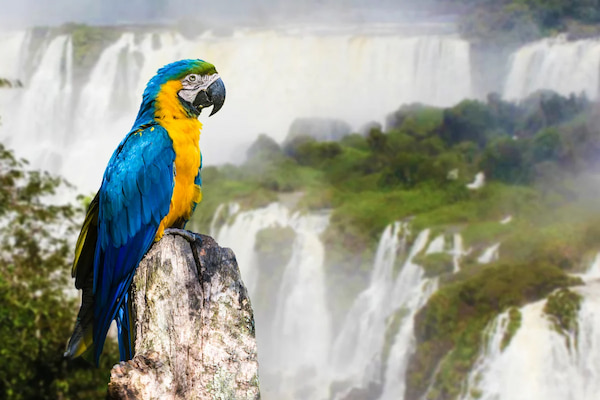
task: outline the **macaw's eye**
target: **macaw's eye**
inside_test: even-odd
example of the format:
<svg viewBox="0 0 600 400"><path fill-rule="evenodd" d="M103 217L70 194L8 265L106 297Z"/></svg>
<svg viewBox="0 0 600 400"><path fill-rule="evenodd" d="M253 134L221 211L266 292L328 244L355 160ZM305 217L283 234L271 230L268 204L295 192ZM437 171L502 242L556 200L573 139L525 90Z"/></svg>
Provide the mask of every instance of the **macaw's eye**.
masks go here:
<svg viewBox="0 0 600 400"><path fill-rule="evenodd" d="M197 78L196 75L190 75L188 79L189 79L190 82L195 82Z"/></svg>

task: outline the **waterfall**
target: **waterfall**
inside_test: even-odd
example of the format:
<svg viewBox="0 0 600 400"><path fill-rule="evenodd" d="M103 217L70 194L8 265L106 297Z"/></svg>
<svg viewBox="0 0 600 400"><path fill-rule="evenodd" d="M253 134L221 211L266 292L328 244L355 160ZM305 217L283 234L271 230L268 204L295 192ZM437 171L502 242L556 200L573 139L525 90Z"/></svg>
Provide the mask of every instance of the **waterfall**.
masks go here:
<svg viewBox="0 0 600 400"><path fill-rule="evenodd" d="M484 341L479 358L469 375L461 399L466 400L586 400L597 399L600 392L600 339L597 334L600 327L600 282L592 279L596 277L600 257L596 257L589 271L582 276L588 278L587 285L571 289L582 296L581 306L578 312L576 332L558 332L544 311L547 299L535 302L520 308L521 324L508 345L503 349L502 342L508 327L508 312L503 313L490 323L484 335Z"/></svg>
<svg viewBox="0 0 600 400"><path fill-rule="evenodd" d="M477 262L481 264L487 264L493 261L494 261L498 260L499 256L499 248L501 243L498 242L486 248L481 255L477 258Z"/></svg>
<svg viewBox="0 0 600 400"><path fill-rule="evenodd" d="M256 253L255 249L257 233L266 228L278 226L288 226L290 218L288 209L278 203L273 203L266 207L237 214L231 224L225 224L217 231L213 232L217 241L220 245L234 248L244 282L251 296L256 287L258 276ZM232 206L233 212L239 211L239 207Z"/></svg>
<svg viewBox="0 0 600 400"><path fill-rule="evenodd" d="M329 217L327 213L316 213L304 215L292 213L278 202L265 207L249 211L241 211L236 205L228 207L229 219L217 232L216 239L220 245L234 248L243 279L247 286L251 299L255 305L256 330L261 370L261 386L266 398L282 398L327 399L328 387L326 363L331 342L330 316L326 296L324 262L325 250L319 236L328 225ZM260 291L260 280L269 278L261 274L255 248L257 235L263 228L288 227L295 233L291 256L287 265L274 266L283 270L281 281L276 291ZM256 308L257 298L275 305L273 315L266 315ZM225 212L224 206L218 213Z"/></svg>
<svg viewBox="0 0 600 400"><path fill-rule="evenodd" d="M521 47L511 56L510 66L503 92L505 98L513 100L521 99L540 89L550 89L566 96L572 93L578 94L584 93L591 99L597 99L600 82L599 78L600 70L600 38L572 41L568 41L563 34L555 38L544 39Z"/></svg>
<svg viewBox="0 0 600 400"><path fill-rule="evenodd" d="M275 311L266 319L257 319L257 334L261 367L261 382L265 398L343 399L366 395L382 400L403 399L406 388L405 378L409 360L415 349L414 317L438 287L437 278L426 278L421 267L414 262L416 256L445 252L452 256L455 273L460 269L459 262L465 252L460 234L431 236L429 228L420 232L409 247L411 235L408 225L396 222L385 229L379 241L368 287L357 296L337 334L333 338L325 292L324 248L318 236L327 226L328 216L321 214L299 215L276 203L260 209L242 212L238 205L220 206L213 222L226 220L218 232L218 242L236 249L244 278L255 276L249 282L261 279L258 262L253 256L257 232L268 226L290 227L296 233L291 258L283 268L283 275L277 291L267 294L275 305ZM600 254L593 261L587 272L580 274L586 285L570 289L583 296L577 316L578 329L573 332L558 332L545 310L546 298L517 309L521 316L520 326L506 345L506 334L512 328L508 311L497 316L485 330L479 357L462 386L461 400L593 400L600 389L600 340L596 334L600 326L600 282L597 278L600 262ZM265 296L264 292L257 291L256 281L251 296Z"/></svg>
<svg viewBox="0 0 600 400"><path fill-rule="evenodd" d="M405 255L405 250L411 234L407 224L397 222L387 227L382 234L376 253L369 285L354 301L336 337L332 337L331 320L326 295L324 263L325 250L319 236L328 226L328 215L320 213L299 214L290 212L286 207L277 202L265 207L244 212L238 205L220 206L212 224L216 231L216 238L220 245L234 247L243 278L247 285L255 310L261 372L261 384L266 398L329 399L342 398L354 389L368 389L373 384L379 385L382 400L402 398L405 390L404 378L409 358L414 351L415 341L413 331L415 315L437 288L437 278L426 278L421 267L413 262L416 256L425 252L449 252L457 262L463 253L460 235L454 234L454 245L446 250L444 236L439 236L430 242L430 232L427 228L418 234ZM290 258L286 265L276 266L284 271L276 291L261 290L262 281L268 279L256 254L257 236L261 230L275 227L292 229L295 234ZM260 307L274 305L272 312L266 315ZM218 229L218 221L224 221Z"/></svg>
<svg viewBox="0 0 600 400"><path fill-rule="evenodd" d="M16 91L6 95L10 97L10 103L2 101L3 105L8 110L6 114L2 111L2 132L7 132L2 136L2 141L7 145L18 150L20 155L29 159L33 167L57 171L61 170L64 157L64 149L69 140L65 135L71 123L73 86L72 77L72 42L70 36L60 35L48 41L44 49L39 56L38 66L30 77L18 76L23 82L27 89L8 89L4 92ZM23 46L27 43L27 34L19 38ZM20 55L13 60L21 65L24 56Z"/></svg>
<svg viewBox="0 0 600 400"><path fill-rule="evenodd" d="M456 232L453 236L453 243L454 243L452 252L451 252L453 264L453 273L456 273L460 271L460 259L465 255L470 254L470 250L464 250L463 239L461 235Z"/></svg>
<svg viewBox="0 0 600 400"><path fill-rule="evenodd" d="M39 46L39 54L30 48L26 31L0 37L0 72L23 81L24 89L0 91L0 99L10 95L10 100L0 102L3 125L0 129L0 139L14 147L19 154L34 159L34 165L65 176L84 191L96 190L103 170L111 154L133 123L145 84L162 65L183 58L202 58L215 64L227 87L226 107L212 118L201 116L204 127L201 142L206 165L244 159L240 155L259 133L266 133L278 140L283 140L293 120L302 117L338 118L347 121L356 130L369 121L384 122L386 115L404 103L421 102L438 106L449 106L471 95L470 44L452 35L432 35L410 36L404 33L377 32L365 33L331 29L325 33L306 30L260 30L240 29L227 36L216 36L208 32L191 40L175 32L161 31L154 33L124 32L120 38L103 50L92 69L78 74L83 80L72 83L73 51L69 36L49 38Z"/></svg>
<svg viewBox="0 0 600 400"><path fill-rule="evenodd" d="M399 251L405 246L409 232L406 224L396 223L387 227L380 240L376 254L372 276L368 288L359 295L348 313L341 330L333 345L331 368L334 374L332 381L341 383L344 387L335 398L344 398L354 389L359 389L373 391L373 384L380 386L382 400L403 398L405 387L404 377L409 358L414 350L415 340L413 330L415 314L426 302L429 297L437 288L437 279L425 278L422 268L413 262L414 257L427 249L434 252L443 250L443 237L434 239L427 248L430 233L428 229L419 232L395 279L394 269Z"/></svg>
<svg viewBox="0 0 600 400"><path fill-rule="evenodd" d="M400 241L399 234L405 234L406 227L397 223L386 228L382 235L377 248L373 270L368 288L360 294L354 302L343 324L340 332L334 344L332 354L332 369L337 375L336 379L348 381L350 385L356 382L365 388L372 380L380 380L381 357L387 318L389 314L388 305L388 300L392 287L393 268L395 263Z"/></svg>
<svg viewBox="0 0 600 400"><path fill-rule="evenodd" d="M122 61L120 55L133 53L129 50L134 47L135 36L130 33L126 33L116 42L105 49L92 70L87 81L81 90L80 101L75 112L78 132L92 139L101 133L99 129L106 128L107 121L113 121L109 126L115 130L123 125L115 123L114 119L125 118L124 124L133 124L131 116L136 114L137 110L132 106L139 97L132 94L138 89L137 81L131 82L127 79L129 71L121 65ZM124 107L124 110L118 110L113 102L118 100L118 107ZM123 99L123 95L127 96L128 92L131 97ZM121 96L115 95L117 90ZM115 139L120 138L116 135Z"/></svg>
<svg viewBox="0 0 600 400"><path fill-rule="evenodd" d="M22 31L20 32L0 32L0 47L3 61L0 64L0 78L15 80L13 79L23 78L22 73L22 69L25 65L25 59L30 40L30 32Z"/></svg>
<svg viewBox="0 0 600 400"><path fill-rule="evenodd" d="M443 251L445 247L445 240L444 235L440 234L434 239L430 242L425 252L425 254L431 254L443 252Z"/></svg>
<svg viewBox="0 0 600 400"><path fill-rule="evenodd" d="M328 216L322 215L296 216L289 222L297 234L291 258L285 269L279 291L276 298L276 307L271 335L274 352L266 356L273 356L270 368L280 373L278 392L283 393L303 393L303 397L310 399L324 398L328 395L327 378L328 374L322 368L327 363L331 339L331 334L329 308L326 302L325 273L323 269L325 250L318 236L323 232L328 223Z"/></svg>
<svg viewBox="0 0 600 400"><path fill-rule="evenodd" d="M413 258L421 251L429 235L429 230L424 230L418 236L409 255L400 272L393 289L391 302L400 310L404 310L399 330L395 336L393 345L391 349L385 377L383 392L380 398L382 400L391 400L403 398L406 384L405 377L409 359L413 352L416 340L414 334L414 318L419 309L423 307L429 298L437 289L438 284L437 278L429 279L424 278L424 274L420 266L412 262Z"/></svg>
<svg viewBox="0 0 600 400"><path fill-rule="evenodd" d="M598 253L594 259L589 269L584 273L579 276L586 282L589 282L600 278L600 253Z"/></svg>

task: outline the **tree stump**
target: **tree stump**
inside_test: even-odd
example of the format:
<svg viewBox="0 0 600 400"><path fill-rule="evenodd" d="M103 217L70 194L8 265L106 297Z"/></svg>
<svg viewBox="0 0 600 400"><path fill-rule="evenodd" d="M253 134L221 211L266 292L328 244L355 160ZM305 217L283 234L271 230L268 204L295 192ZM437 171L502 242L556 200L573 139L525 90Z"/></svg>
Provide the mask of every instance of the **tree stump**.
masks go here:
<svg viewBox="0 0 600 400"><path fill-rule="evenodd" d="M168 230L160 241L154 244L138 267L132 283L132 311L135 333L135 355L132 360L115 365L111 371L111 380L109 384L109 399L259 399L258 366L253 313L246 289L242 282L234 253L229 248L222 248L210 237L179 230Z"/></svg>

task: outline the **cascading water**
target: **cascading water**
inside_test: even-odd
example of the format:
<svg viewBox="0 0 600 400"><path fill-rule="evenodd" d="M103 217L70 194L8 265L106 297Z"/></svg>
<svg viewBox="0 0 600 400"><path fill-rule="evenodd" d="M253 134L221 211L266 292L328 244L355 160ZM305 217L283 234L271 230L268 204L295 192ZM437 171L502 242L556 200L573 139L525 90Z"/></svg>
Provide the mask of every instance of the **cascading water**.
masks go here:
<svg viewBox="0 0 600 400"><path fill-rule="evenodd" d="M582 275L587 285L571 289L582 296L582 302L576 318L577 324L576 332L558 332L544 310L546 299L525 306L520 309L522 323L505 349L502 345L508 325L508 312L501 314L487 327L487 339L483 345L479 359L468 377L462 397L463 400L586 400L597 399L600 392L600 339L597 333L600 328L600 283L597 279L598 256L587 274Z"/></svg>
<svg viewBox="0 0 600 400"><path fill-rule="evenodd" d="M32 48L30 34L23 32L0 35L0 76L21 81L26 86L22 89L0 90L0 102L3 125L0 129L0 140L15 148L20 155L30 158L33 165L65 176L84 191L95 190L110 154L132 125L145 84L160 66L177 59L199 56L216 64L228 87L227 110L203 121L207 125L202 140L206 164L213 164L240 159L239 153L260 133L266 133L282 141L293 119L304 117L338 118L347 121L356 129L369 121L384 121L387 114L403 104L417 102L440 106L449 106L465 98L473 97L470 44L452 35L431 35L411 36L393 31L364 33L330 30L325 33L308 30L246 30L237 30L229 36L215 36L209 32L190 40L175 32L137 33L127 32L103 50L91 71L83 72L83 82L73 82L73 48L69 36L49 37ZM504 97L519 100L539 88L553 89L563 94L586 92L590 98L597 98L600 69L600 41L592 39L570 42L558 38L542 40L523 47L513 54L510 69L504 88ZM228 139L229 146L222 146L223 137Z"/></svg>
<svg viewBox="0 0 600 400"><path fill-rule="evenodd" d="M282 280L276 300L277 305L271 330L271 339L273 343L273 353L267 352L266 357L272 357L269 363L272 371L280 374L277 380L279 393L294 393L293 398L317 399L326 397L328 393L327 376L322 369L328 358L331 336L329 308L326 302L326 296L324 262L325 250L319 238L328 223L329 215L312 215L302 216L295 214L289 222L297 236L293 246L292 256L284 271Z"/></svg>
<svg viewBox="0 0 600 400"><path fill-rule="evenodd" d="M415 315L437 288L437 278L426 278L422 268L413 261L416 256L424 251L428 254L446 252L444 236L438 236L427 246L430 232L427 228L418 235L403 263L397 277L393 278L395 265L399 251L404 247L408 232L408 226L398 223L386 228L380 240L377 251L371 281L367 289L358 296L350 310L338 336L334 342L331 365L333 386L342 387L334 398L343 398L355 390L368 390L371 397L379 390L381 400L402 399L405 391L405 374L409 358L414 350L415 340L413 329ZM458 261L463 254L461 235L454 235L454 246L448 252L456 263L455 269L459 270Z"/></svg>
<svg viewBox="0 0 600 400"><path fill-rule="evenodd" d="M10 105L6 99L2 102L7 111L2 117L4 134L0 136L5 144L18 150L20 156L24 156L31 161L34 167L55 171L61 170L64 157L64 149L68 143L66 135L71 125L72 119L73 84L72 79L73 66L72 61L73 48L71 38L66 35L60 35L48 41L40 55L38 66L26 82L27 89L14 89L16 93L10 93L13 89L5 91L10 99ZM21 65L23 59L21 53L14 61ZM24 44L29 38L25 34L22 38Z"/></svg>
<svg viewBox="0 0 600 400"><path fill-rule="evenodd" d="M331 31L326 34L303 31L238 31L229 36L203 35L191 40L172 32L142 33L127 32L102 51L95 65L78 83L74 81L73 42L68 35L49 37L33 46L30 32L0 34L0 77L23 81L24 88L0 90L0 140L31 160L33 166L61 173L85 191L97 189L107 159L133 122L145 83L160 66L179 58L199 57L215 62L228 87L227 110L208 120L201 142L207 164L241 158L239 145L250 142L260 131L282 140L291 122L298 117L344 118L356 128L371 120L383 121L386 114L406 103L421 102L445 107L472 95L469 43L452 36L410 36L386 33L363 34ZM406 242L407 227L399 223L388 227L380 240L369 287L357 297L337 337L333 336L325 293L324 248L318 237L327 226L328 215L295 215L279 203L251 211L240 211L239 206L223 206L217 214L226 213L225 223L214 221L211 231L221 245L234 247L244 280L253 298L268 295L275 308L270 320L256 313L262 388L265 398L326 399L337 382L346 386L334 392L339 399L355 388L369 388L375 382L381 400L404 398L406 365L414 348L413 317L437 287L437 279L427 279L413 260L418 253L449 252L456 272L464 252L461 235L455 234L449 251L442 235L429 242L429 230L419 233L396 277L393 269ZM600 349L594 334L599 328L600 257L583 277L588 285L576 289L584 298L578 316L577 348L567 348L565 337L554 331L543 311L545 300L521 307L522 325L504 351L501 344L507 325L508 314L501 314L488 329L489 338L466 384L462 399L593 399L600 390ZM519 100L539 88L549 88L564 94L584 92L591 98L597 98L600 81L600 41L591 39L572 42L551 38L522 47L513 55L503 97ZM261 277L255 248L258 231L272 227L289 227L295 234L291 257L283 268L279 289L267 294L258 292ZM498 255L498 243L482 254L479 262L488 262Z"/></svg>
<svg viewBox="0 0 600 400"><path fill-rule="evenodd" d="M453 236L453 242L454 244L452 252L451 252L453 264L453 273L456 273L460 271L460 259L464 256L470 254L471 249L465 251L463 243L463 239L461 235L456 232Z"/></svg>
<svg viewBox="0 0 600 400"><path fill-rule="evenodd" d="M445 244L445 240L444 235L439 235L431 241L427 247L425 254L431 254L443 252Z"/></svg>
<svg viewBox="0 0 600 400"><path fill-rule="evenodd" d="M484 250L481 255L477 258L477 262L481 264L487 264L493 261L496 261L499 257L499 250L501 243L495 243Z"/></svg>
<svg viewBox="0 0 600 400"><path fill-rule="evenodd" d="M327 399L328 385L326 366L331 340L330 316L326 298L324 263L325 250L319 236L328 225L329 217L326 213L303 215L292 213L282 205L274 203L264 208L239 212L239 207L229 207L230 221L219 229L216 237L219 244L234 247L241 272L252 299L267 297L267 302L276 305L273 315L263 316L262 310L255 310L261 372L261 384L264 396L270 398ZM274 266L284 269L278 291L259 291L260 267L255 250L257 233L264 228L289 227L296 233L288 265Z"/></svg>
<svg viewBox="0 0 600 400"><path fill-rule="evenodd" d="M20 154L32 158L33 165L65 176L84 191L96 190L103 170L113 150L131 127L146 83L162 65L183 58L203 58L215 64L228 87L226 110L209 119L201 117L206 126L201 141L206 165L240 159L241 146L247 145L260 133L266 133L281 141L293 120L300 117L320 117L345 119L355 129L372 120L384 121L386 115L404 103L419 102L446 107L472 95L469 43L451 35L408 36L395 32L354 33L346 31L281 30L239 30L228 36L217 36L207 33L190 40L174 32L125 33L115 42L104 49L92 70L82 74L83 82L72 83L73 60L71 39L67 36L48 38L40 47L40 55L20 54L30 48L27 33L0 36L0 71L24 83L24 89L1 90L0 98L10 96L10 100L0 102L3 125L0 129L0 140L7 142ZM47 162L40 154L54 154L52 163ZM25 58L32 65L23 65Z"/></svg>
<svg viewBox="0 0 600 400"><path fill-rule="evenodd" d="M387 227L383 233L377 250L370 285L356 299L335 340L331 335L329 308L326 300L325 273L323 266L325 249L319 239L328 222L327 214L306 214L291 213L282 204L274 203L266 207L250 211L241 211L237 205L219 207L212 225L216 228L219 220L224 222L215 235L219 244L235 248L243 278L247 283L251 298L258 299L268 296L267 303L276 304L273 314L265 316L256 305L266 303L254 301L261 368L261 384L266 398L330 399L330 386L334 388L333 398L341 398L355 388L367 388L374 383L380 387L381 399L403 398L405 385L404 376L409 358L414 349L413 319L416 313L437 288L437 279L426 278L421 267L413 262L414 258L427 250L431 253L446 252L458 260L463 253L460 235L454 235L454 245L448 250L442 235L429 243L429 230L422 231L416 238L407 254L403 254L410 233L407 224L396 223ZM269 278L261 275L261 266L256 254L257 235L262 229L290 227L295 233L291 257L283 271L277 291L268 292L259 290L260 280ZM402 257L402 265L396 277L394 271L398 258Z"/></svg>
<svg viewBox="0 0 600 400"><path fill-rule="evenodd" d="M217 235L219 243L236 248L244 278L254 283L253 296L269 296L276 305L276 311L263 320L257 319L257 333L261 366L261 382L265 398L322 399L342 399L366 396L382 400L403 399L406 388L405 378L409 359L415 348L414 317L438 287L437 278L425 278L423 269L414 262L415 256L445 253L452 257L455 272L460 270L459 260L466 254L460 234L440 235L431 239L428 228L418 234L409 250L405 252L410 233L406 224L396 223L385 228L378 246L370 282L366 290L358 295L336 337L332 337L329 312L325 294L323 262L325 250L318 236L327 226L328 216L316 214L301 215L292 213L279 203L267 207L251 211L242 211L235 205L220 207L212 225L217 226L217 220L225 221ZM586 284L572 289L583 297L577 316L577 331L559 332L545 311L546 299L519 308L522 322L506 346L506 337L511 318L508 311L499 315L486 330L480 356L463 385L461 400L508 400L588 400L595 399L600 389L600 341L595 333L600 329L600 255L598 255L587 272L579 275ZM254 248L256 244L255 236L262 229L273 226L290 227L295 233L292 255L284 270L278 290L267 294L257 291L256 280L261 279ZM395 270L401 260L402 264L396 275Z"/></svg>
<svg viewBox="0 0 600 400"><path fill-rule="evenodd" d="M30 35L29 32L23 31L21 32L12 32L6 33L0 32L0 47L2 50L2 62L0 62L0 77L6 79L15 80L22 77L22 69L26 63L25 57L27 56L30 39Z"/></svg>
<svg viewBox="0 0 600 400"><path fill-rule="evenodd" d="M413 353L415 344L414 329L414 318L418 310L426 303L428 299L437 289L438 284L436 278L430 279L425 278L422 268L413 262L413 258L422 250L421 243L426 243L430 230L424 230L419 235L394 285L391 302L397 306L399 310L405 310L399 330L395 337L387 367L381 400L392 400L403 398L406 384L405 375L410 355Z"/></svg>
<svg viewBox="0 0 600 400"><path fill-rule="evenodd" d="M236 256L240 264L240 269L244 282L250 293L252 295L256 287L258 276L256 253L255 249L257 233L266 228L278 226L287 226L290 218L289 210L278 203L273 203L266 207L247 212L243 212L236 215L232 223L223 225L218 231L212 232L216 239L221 245L235 248ZM239 207L233 206L230 211L237 213Z"/></svg>
<svg viewBox="0 0 600 400"><path fill-rule="evenodd" d="M361 387L366 387L372 381L381 380L381 351L383 347L386 319L389 315L388 304L388 298L392 289L393 279L393 270L400 241L399 235L405 233L405 227L397 223L392 226L388 226L381 237L376 254L374 266L369 287L358 296L351 308L334 343L331 362L332 370L336 372L335 380L345 380L350 388L354 383Z"/></svg>
<svg viewBox="0 0 600 400"><path fill-rule="evenodd" d="M510 68L503 91L504 98L515 100L519 100L540 89L550 89L567 96L573 93L577 94L585 93L589 99L597 99L600 87L600 39L590 39L574 41L568 41L565 36L559 36L555 38L546 39L526 45L517 50L511 57Z"/></svg>

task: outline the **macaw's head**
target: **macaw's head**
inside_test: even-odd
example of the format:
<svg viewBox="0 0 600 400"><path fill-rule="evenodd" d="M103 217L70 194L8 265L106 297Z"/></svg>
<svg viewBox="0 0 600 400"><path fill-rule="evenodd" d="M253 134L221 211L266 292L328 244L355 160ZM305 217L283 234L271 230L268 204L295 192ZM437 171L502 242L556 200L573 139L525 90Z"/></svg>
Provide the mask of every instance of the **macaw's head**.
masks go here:
<svg viewBox="0 0 600 400"><path fill-rule="evenodd" d="M144 93L144 103L153 103L155 117L162 118L169 116L179 117L182 112L187 116L197 117L204 108L214 106L210 115L215 114L223 105L225 98L225 87L214 66L207 62L198 59L194 60L189 59L175 62L162 67L150 81Z"/></svg>

